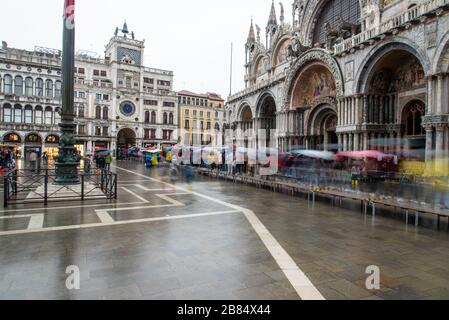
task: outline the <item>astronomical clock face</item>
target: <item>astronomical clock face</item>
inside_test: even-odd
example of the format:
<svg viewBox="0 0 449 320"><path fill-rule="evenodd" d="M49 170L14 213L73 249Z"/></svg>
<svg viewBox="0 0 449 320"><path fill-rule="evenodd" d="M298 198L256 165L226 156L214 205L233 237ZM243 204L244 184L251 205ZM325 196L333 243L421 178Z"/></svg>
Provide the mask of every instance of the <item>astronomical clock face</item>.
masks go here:
<svg viewBox="0 0 449 320"><path fill-rule="evenodd" d="M132 102L128 101L123 101L120 106L120 110L121 114L127 117L129 117L133 116L136 112L136 108L135 106Z"/></svg>

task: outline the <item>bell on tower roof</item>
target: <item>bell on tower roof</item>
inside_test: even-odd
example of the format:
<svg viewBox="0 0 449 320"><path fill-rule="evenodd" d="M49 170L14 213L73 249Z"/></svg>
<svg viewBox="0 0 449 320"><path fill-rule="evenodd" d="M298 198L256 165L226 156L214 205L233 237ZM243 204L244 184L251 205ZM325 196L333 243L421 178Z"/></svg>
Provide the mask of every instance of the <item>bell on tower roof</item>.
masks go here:
<svg viewBox="0 0 449 320"><path fill-rule="evenodd" d="M122 29L122 33L126 35L129 33L128 27L126 21L125 19L125 21Z"/></svg>
<svg viewBox="0 0 449 320"><path fill-rule="evenodd" d="M277 20L276 11L275 7L274 0L272 2L272 4L270 14L267 26L277 26Z"/></svg>

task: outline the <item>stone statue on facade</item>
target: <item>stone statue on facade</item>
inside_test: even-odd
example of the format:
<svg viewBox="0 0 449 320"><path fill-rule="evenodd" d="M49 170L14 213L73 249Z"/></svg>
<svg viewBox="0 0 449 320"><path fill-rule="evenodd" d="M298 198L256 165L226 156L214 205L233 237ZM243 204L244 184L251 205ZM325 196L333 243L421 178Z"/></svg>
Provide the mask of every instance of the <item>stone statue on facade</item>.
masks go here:
<svg viewBox="0 0 449 320"><path fill-rule="evenodd" d="M260 37L261 29L256 23L255 28L256 26L257 39L256 37L257 43L260 43Z"/></svg>
<svg viewBox="0 0 449 320"><path fill-rule="evenodd" d="M343 20L342 16L337 16L336 19L337 28L339 29L340 33L340 37L344 38L346 36L349 34L349 36L352 36L356 34L357 33L358 25L353 23L348 22L344 20Z"/></svg>
<svg viewBox="0 0 449 320"><path fill-rule="evenodd" d="M302 44L299 38L299 34L297 33L296 32L291 41L291 43L288 47L288 57L295 58L297 58L310 49L312 49L311 48Z"/></svg>

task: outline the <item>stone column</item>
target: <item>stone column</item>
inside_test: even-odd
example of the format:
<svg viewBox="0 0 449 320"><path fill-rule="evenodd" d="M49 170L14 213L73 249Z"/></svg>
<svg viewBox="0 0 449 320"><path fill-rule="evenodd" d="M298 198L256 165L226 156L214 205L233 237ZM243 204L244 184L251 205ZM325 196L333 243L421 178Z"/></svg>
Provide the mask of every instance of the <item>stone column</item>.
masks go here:
<svg viewBox="0 0 449 320"><path fill-rule="evenodd" d="M343 134L343 149L344 151L348 151L348 134Z"/></svg>
<svg viewBox="0 0 449 320"><path fill-rule="evenodd" d="M429 126L425 127L426 133L426 153L425 157L426 165L426 175L431 175L433 172L433 127Z"/></svg>
<svg viewBox="0 0 449 320"><path fill-rule="evenodd" d="M444 129L445 129L443 125L437 125L435 129L436 134L435 137L436 141L435 154L436 166L435 171L436 169L436 174L440 176L444 175L444 169L445 165L444 163L443 165L445 152L444 151Z"/></svg>
<svg viewBox="0 0 449 320"><path fill-rule="evenodd" d="M342 135L341 134L337 134L338 140L338 151L343 151Z"/></svg>
<svg viewBox="0 0 449 320"><path fill-rule="evenodd" d="M360 140L359 142L360 135L359 133L355 133L354 136L354 146L353 150L355 151L359 151L360 149Z"/></svg>
<svg viewBox="0 0 449 320"><path fill-rule="evenodd" d="M350 133L352 134L349 134L349 147L348 145L349 151L354 151L354 134Z"/></svg>
<svg viewBox="0 0 449 320"><path fill-rule="evenodd" d="M364 132L363 135L363 150L368 150L369 146L369 134L366 132Z"/></svg>
<svg viewBox="0 0 449 320"><path fill-rule="evenodd" d="M367 95L364 95L363 98L363 121L362 119L363 124L367 124L368 123L369 109L369 99Z"/></svg>
<svg viewBox="0 0 449 320"><path fill-rule="evenodd" d="M436 107L436 114L442 114L443 108L443 77L442 75L438 75L437 78L437 95L436 100L437 98Z"/></svg>

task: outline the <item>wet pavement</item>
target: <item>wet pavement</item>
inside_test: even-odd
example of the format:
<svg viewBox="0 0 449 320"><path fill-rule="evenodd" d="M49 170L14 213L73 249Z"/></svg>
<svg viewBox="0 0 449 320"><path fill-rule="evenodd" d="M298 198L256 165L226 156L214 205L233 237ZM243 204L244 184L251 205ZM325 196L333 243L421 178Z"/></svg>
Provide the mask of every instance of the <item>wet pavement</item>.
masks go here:
<svg viewBox="0 0 449 320"><path fill-rule="evenodd" d="M116 203L97 202L52 204L48 208L32 205L0 212L0 299L274 299L324 298L329 299L449 299L449 233L442 231L405 225L402 220L381 214L375 218L361 214L357 205L347 204L345 208L332 207L328 202L318 202L313 206L304 198L290 196L205 177L196 177L192 184L186 184L182 180L172 181L166 176L167 169L145 169L142 164L131 162L119 162L115 169L119 176L119 198ZM80 268L80 290L68 290L66 286L66 268L72 264ZM365 283L368 276L365 272L368 266L379 266L381 290L368 290Z"/></svg>

